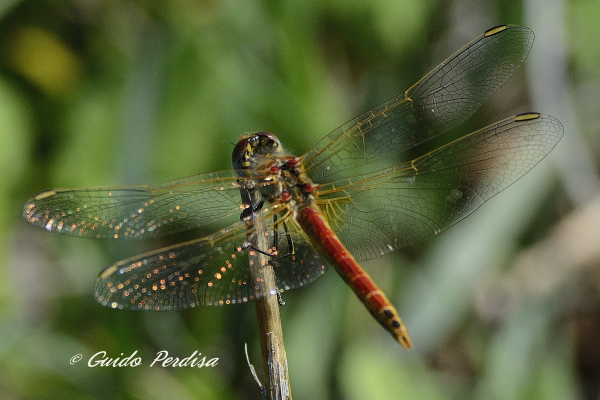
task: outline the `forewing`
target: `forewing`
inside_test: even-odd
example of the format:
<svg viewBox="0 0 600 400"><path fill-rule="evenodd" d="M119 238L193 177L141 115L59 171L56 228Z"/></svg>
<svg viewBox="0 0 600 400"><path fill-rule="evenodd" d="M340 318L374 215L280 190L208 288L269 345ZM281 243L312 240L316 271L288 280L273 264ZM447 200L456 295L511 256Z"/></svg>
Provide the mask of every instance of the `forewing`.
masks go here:
<svg viewBox="0 0 600 400"><path fill-rule="evenodd" d="M358 260L371 259L427 238L454 224L470 214L486 201L513 183L530 170L548 154L562 137L563 128L558 120L550 116L531 113L509 118L467 135L410 162L358 177L336 181L319 187L318 194L318 203L332 227L346 246Z"/></svg>
<svg viewBox="0 0 600 400"><path fill-rule="evenodd" d="M318 182L329 176L334 179L348 176L348 171L391 155L397 155L446 131L469 118L485 100L493 94L512 76L528 53L534 40L533 31L521 26L504 26L491 29L478 37L451 56L403 94L389 100L343 125L321 140L303 156L303 164L310 178Z"/></svg>
<svg viewBox="0 0 600 400"><path fill-rule="evenodd" d="M142 236L146 238L171 234L225 219L229 224L234 218L238 218L242 210L237 179L233 171L223 171L174 180L151 185L108 188L59 189L42 192L35 196L26 203L23 210L23 216L30 224L43 229L73 236L101 238L136 238Z"/></svg>

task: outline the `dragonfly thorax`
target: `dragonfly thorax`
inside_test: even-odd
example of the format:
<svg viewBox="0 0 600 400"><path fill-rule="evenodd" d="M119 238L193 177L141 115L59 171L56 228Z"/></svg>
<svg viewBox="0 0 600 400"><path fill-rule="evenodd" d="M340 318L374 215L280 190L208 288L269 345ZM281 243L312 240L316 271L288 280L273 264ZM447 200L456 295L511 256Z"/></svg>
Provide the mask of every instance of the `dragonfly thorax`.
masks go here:
<svg viewBox="0 0 600 400"><path fill-rule="evenodd" d="M305 204L313 199L313 185L302 171L301 164L296 157L289 156L285 157L274 157L265 167L265 171L269 173L259 180L258 188L262 197L271 202L288 203L294 206L298 206Z"/></svg>

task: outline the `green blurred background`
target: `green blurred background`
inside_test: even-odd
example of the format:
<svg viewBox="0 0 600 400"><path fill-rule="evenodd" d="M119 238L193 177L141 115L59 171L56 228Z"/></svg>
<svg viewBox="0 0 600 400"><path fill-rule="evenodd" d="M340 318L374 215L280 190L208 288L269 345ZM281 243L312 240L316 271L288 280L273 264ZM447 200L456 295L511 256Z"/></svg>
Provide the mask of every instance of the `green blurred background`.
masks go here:
<svg viewBox="0 0 600 400"><path fill-rule="evenodd" d="M465 43L492 26L509 22L531 27L537 40L523 68L461 128L466 132L516 113L534 110L557 116L565 125L565 136L553 153L532 172L461 223L429 241L364 265L397 306L416 347L406 353L370 316L333 271L304 289L286 293L281 311L293 396L297 399L600 399L600 208L597 159L600 152L600 3L596 0L471 1L459 0L192 1L109 0L35 1L3 0L0 4L0 172L0 388L1 399L260 399L245 359L244 342L261 378L262 369L253 304L165 313L121 312L99 306L92 296L94 278L106 266L157 244L77 239L48 234L27 225L21 217L22 204L35 193L48 188L147 183L229 168L232 145L246 131L274 131L287 148L298 155L338 125L404 90ZM208 358L219 357L218 367L201 369L149 367L151 359L162 349L182 359L197 350ZM137 352L144 364L136 368L89 368L85 362L99 350L115 358ZM70 366L69 359L81 353L84 360Z"/></svg>

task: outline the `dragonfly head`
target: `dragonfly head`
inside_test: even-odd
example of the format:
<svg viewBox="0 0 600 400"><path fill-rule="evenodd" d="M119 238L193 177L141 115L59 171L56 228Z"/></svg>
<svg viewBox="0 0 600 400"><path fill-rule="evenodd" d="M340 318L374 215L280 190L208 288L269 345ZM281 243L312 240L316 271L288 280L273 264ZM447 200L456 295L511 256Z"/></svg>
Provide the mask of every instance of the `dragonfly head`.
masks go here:
<svg viewBox="0 0 600 400"><path fill-rule="evenodd" d="M234 148L232 155L232 164L234 169L239 173L243 171L258 167L258 164L273 158L282 156L284 152L281 144L279 140L274 134L267 132L257 132L259 133L246 134L242 136Z"/></svg>

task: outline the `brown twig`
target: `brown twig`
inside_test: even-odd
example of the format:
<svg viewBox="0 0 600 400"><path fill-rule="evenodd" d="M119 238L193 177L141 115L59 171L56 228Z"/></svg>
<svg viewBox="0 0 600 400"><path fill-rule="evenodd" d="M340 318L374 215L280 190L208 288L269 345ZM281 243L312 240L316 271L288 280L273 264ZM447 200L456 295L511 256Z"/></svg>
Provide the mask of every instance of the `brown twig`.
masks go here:
<svg viewBox="0 0 600 400"><path fill-rule="evenodd" d="M269 400L283 400L292 399L289 381L288 368L283 338L274 272L267 255L268 246L265 222L258 210L249 223L249 230L253 233L250 239L252 247L249 251L249 259L251 275L254 284L255 302L264 372L267 378L264 391Z"/></svg>

